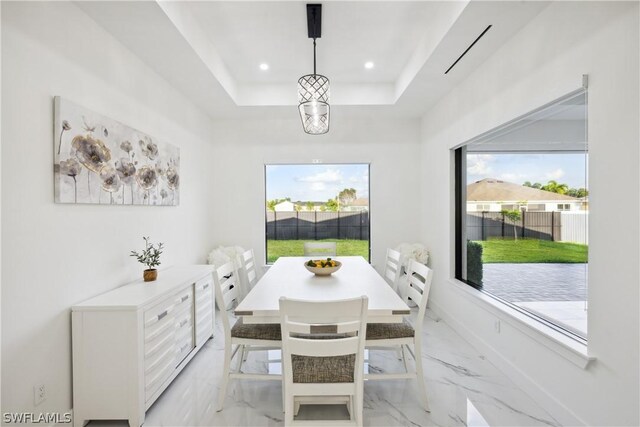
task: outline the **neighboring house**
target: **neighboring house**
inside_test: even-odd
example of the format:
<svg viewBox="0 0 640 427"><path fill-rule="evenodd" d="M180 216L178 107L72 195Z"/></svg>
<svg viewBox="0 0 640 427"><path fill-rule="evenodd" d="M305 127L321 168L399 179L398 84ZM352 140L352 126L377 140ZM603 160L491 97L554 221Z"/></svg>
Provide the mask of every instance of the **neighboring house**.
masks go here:
<svg viewBox="0 0 640 427"><path fill-rule="evenodd" d="M326 202L316 201L298 201L294 203L299 206L301 211L321 211L321 208L326 205ZM309 209L308 205L307 207L308 203L311 203L311 209Z"/></svg>
<svg viewBox="0 0 640 427"><path fill-rule="evenodd" d="M582 199L529 187L492 178L487 178L467 185L467 212L496 212L507 210L547 211L574 211L585 210L586 206L585 201Z"/></svg>
<svg viewBox="0 0 640 427"><path fill-rule="evenodd" d="M295 207L296 206L293 202L289 201L282 201L274 206L274 211L279 212L292 212L296 210Z"/></svg>
<svg viewBox="0 0 640 427"><path fill-rule="evenodd" d="M347 205L343 205L341 208L341 211L368 211L369 209L369 199L367 198L357 198L352 202Z"/></svg>
<svg viewBox="0 0 640 427"><path fill-rule="evenodd" d="M368 198L358 198L352 202L347 205L341 205L340 208L341 211L369 211L369 202ZM322 211L325 206L327 202L317 201L296 201L295 205L299 206L301 212L310 211ZM307 205L311 202L311 206Z"/></svg>

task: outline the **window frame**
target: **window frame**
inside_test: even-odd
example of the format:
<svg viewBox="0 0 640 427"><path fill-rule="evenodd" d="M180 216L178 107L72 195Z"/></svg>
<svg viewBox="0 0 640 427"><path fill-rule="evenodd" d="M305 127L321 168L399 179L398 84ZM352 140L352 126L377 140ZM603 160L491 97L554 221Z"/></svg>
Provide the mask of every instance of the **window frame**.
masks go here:
<svg viewBox="0 0 640 427"><path fill-rule="evenodd" d="M371 162L318 162L314 160L308 162L267 162L263 163L263 205L264 207L267 200L267 166L319 166L362 165L367 167L368 175L367 187L368 193L368 209L369 223L367 235L368 248L366 261L371 264L372 243L371 238L371 227L372 223L371 212L372 199L371 190L371 174L372 166ZM265 208L264 225L264 265L268 267L272 266L273 262L268 262L268 241L267 224L268 222L267 211Z"/></svg>
<svg viewBox="0 0 640 427"><path fill-rule="evenodd" d="M558 333L584 347L586 355L587 339L544 318L536 315L483 289L477 284L466 279L466 246L462 240L466 235L466 168L467 146L494 134L498 134L516 123L520 122L525 118L540 112L552 106L582 94L586 96L587 102L586 107L588 112L588 92L586 87L582 87L502 124L492 129L451 148L453 154L454 204L454 225L453 229L454 247L454 276L451 280L458 283L467 284L471 292L478 292L485 298L494 301L493 305L513 317L530 320L549 331L546 335L552 335L552 332ZM588 154L588 133L585 143ZM587 301L588 299L588 284L587 286Z"/></svg>

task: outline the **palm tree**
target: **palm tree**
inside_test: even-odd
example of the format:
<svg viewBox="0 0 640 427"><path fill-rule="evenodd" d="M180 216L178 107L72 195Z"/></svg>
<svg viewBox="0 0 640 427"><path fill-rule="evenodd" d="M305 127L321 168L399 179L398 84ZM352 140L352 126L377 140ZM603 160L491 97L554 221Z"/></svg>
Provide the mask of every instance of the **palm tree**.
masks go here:
<svg viewBox="0 0 640 427"><path fill-rule="evenodd" d="M547 185L541 187L541 190L547 191L559 194L566 194L569 189L568 185L566 184L561 184L557 182L554 180L550 180Z"/></svg>

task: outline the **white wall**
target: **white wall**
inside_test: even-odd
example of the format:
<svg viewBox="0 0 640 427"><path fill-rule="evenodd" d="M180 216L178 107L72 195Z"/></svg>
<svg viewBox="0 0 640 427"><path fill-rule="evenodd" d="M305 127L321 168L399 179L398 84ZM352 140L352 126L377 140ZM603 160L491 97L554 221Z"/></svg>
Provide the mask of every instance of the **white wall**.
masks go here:
<svg viewBox="0 0 640 427"><path fill-rule="evenodd" d="M423 190L422 234L432 250L432 261L435 273L430 304L446 318L455 320L453 324L463 336L467 337L565 424L584 423L590 425L639 425L639 364L638 197L627 197L639 194L638 148L639 88L638 3L554 2L425 115L422 126L424 182L439 182ZM598 358L587 370L581 369L507 324L498 335L493 330L494 317L473 298L465 298L448 279L453 276L452 147L580 87L582 74L589 74L589 101L588 110L590 206L589 298L589 353ZM625 224L625 237L610 232L609 224ZM625 199L624 209L612 209ZM431 209L433 205L450 207L446 209Z"/></svg>
<svg viewBox="0 0 640 427"><path fill-rule="evenodd" d="M70 305L141 277L143 267L128 256L129 250L142 248L144 234L168 247L162 257L163 265L205 262L211 241L211 200L208 196L213 180L209 160L214 152L209 139L211 121L170 86L71 3L2 2L2 266L2 411L32 411L37 412L66 411L71 408L71 372ZM53 204L53 95L59 95L147 133L177 145L181 148L181 204L177 207L138 207ZM33 408L33 385L46 384L48 400Z"/></svg>
<svg viewBox="0 0 640 427"><path fill-rule="evenodd" d="M419 242L419 224L418 199L420 191L418 154L420 150L419 120L394 120L348 119L334 111L330 133L313 136L304 134L296 110L292 109L290 118L285 120L260 120L248 121L230 120L216 122L216 154L213 164L215 179L211 187L217 201L224 201L221 207L232 206L233 209L219 208L212 211L211 220L217 225L215 239L216 244L238 244L246 248L253 247L259 260L265 260L264 163L311 163L313 159L320 159L324 163L370 163L370 195L372 262L377 267L381 266L387 247L394 247L403 242Z"/></svg>

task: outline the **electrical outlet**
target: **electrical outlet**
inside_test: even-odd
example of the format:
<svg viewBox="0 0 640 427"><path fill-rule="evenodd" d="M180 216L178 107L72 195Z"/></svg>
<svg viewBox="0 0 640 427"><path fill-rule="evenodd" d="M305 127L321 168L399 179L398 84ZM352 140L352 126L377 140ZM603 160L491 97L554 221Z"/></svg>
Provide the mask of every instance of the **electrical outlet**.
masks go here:
<svg viewBox="0 0 640 427"><path fill-rule="evenodd" d="M494 328L496 333L500 333L501 328L501 324L500 320L495 320L494 323Z"/></svg>
<svg viewBox="0 0 640 427"><path fill-rule="evenodd" d="M46 400L46 389L45 384L39 384L35 386L34 387L34 405L38 405L42 403L42 402Z"/></svg>

